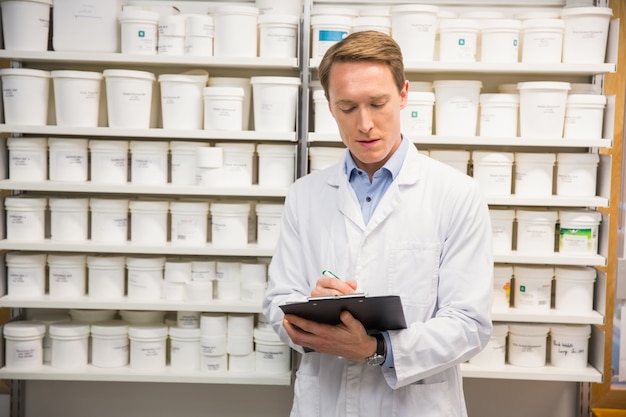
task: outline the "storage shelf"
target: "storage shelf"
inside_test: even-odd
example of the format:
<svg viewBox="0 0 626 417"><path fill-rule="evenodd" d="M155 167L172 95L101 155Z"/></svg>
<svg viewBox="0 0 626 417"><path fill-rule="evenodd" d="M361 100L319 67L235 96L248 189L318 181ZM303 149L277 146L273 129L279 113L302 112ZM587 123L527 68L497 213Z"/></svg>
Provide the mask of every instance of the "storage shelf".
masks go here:
<svg viewBox="0 0 626 417"><path fill-rule="evenodd" d="M118 310L177 311L186 311L240 313L262 313L262 304L249 303L234 301L217 300L215 299L199 302L164 300L133 300L126 297L119 300L102 300L86 296L74 299L52 297L48 295L37 297L18 297L7 295L0 297L0 306L10 308L34 308L57 309L95 309Z"/></svg>
<svg viewBox="0 0 626 417"><path fill-rule="evenodd" d="M213 256L238 256L261 257L272 257L275 248L262 248L253 243L249 244L245 247L216 247L210 244L202 246L187 246L168 243L151 245L135 244L128 242L113 244L105 244L88 241L71 243L54 241L47 239L42 241L24 242L2 239L0 243L0 250L46 251L51 252L68 252L101 253L141 254L156 255L190 255Z"/></svg>
<svg viewBox="0 0 626 417"><path fill-rule="evenodd" d="M607 198L597 196L593 197L569 197L552 195L554 196L536 198L532 197L522 197L513 195L501 197L486 196L486 199L489 205L520 206L541 206L564 207L609 207L609 199Z"/></svg>
<svg viewBox="0 0 626 417"><path fill-rule="evenodd" d="M591 382L598 383L602 382L602 374L596 369L589 364L586 368L578 369L557 368L548 364L542 367L531 367L527 368L506 364L499 368L488 369L483 367L479 367L468 363L461 364L462 377L467 378L509 379L522 380L555 381L576 382Z"/></svg>
<svg viewBox="0 0 626 417"><path fill-rule="evenodd" d="M53 368L45 365L35 370L12 370L5 367L0 370L0 379L35 380L93 381L130 382L157 382L180 383L229 384L278 385L291 385L292 373L264 373L256 372L244 373L226 371L213 373L197 371L191 372L172 371L168 366L165 370L157 371L146 371L134 370L129 367L115 368L100 368L89 365L77 369L67 370Z"/></svg>
<svg viewBox="0 0 626 417"><path fill-rule="evenodd" d="M266 132L250 130L238 131L194 130L180 130L156 128L141 129L98 127L70 127L51 125L45 125L39 126L27 125L0 124L0 132L57 136L102 137L118 138L125 141L131 138L147 138L157 140L183 139L188 140L221 140L264 141L297 142L296 132Z"/></svg>
<svg viewBox="0 0 626 417"><path fill-rule="evenodd" d="M52 192L84 193L95 194L101 193L106 194L124 194L137 195L141 194L158 195L203 196L253 197L257 198L268 197L286 197L287 188L271 188L254 185L250 187L217 187L195 186L184 186L169 184L160 186L140 185L130 183L122 184L103 184L88 182L70 182L38 181L34 182L5 180L0 180L0 189L5 190L39 191Z"/></svg>
<svg viewBox="0 0 626 417"><path fill-rule="evenodd" d="M510 307L511 308L500 308L496 307L492 309L492 320L498 322L524 322L547 323L576 324L595 324L600 325L605 323L605 319L603 315L596 311L582 314L578 314L571 312L564 312L553 309L543 311L526 309Z"/></svg>
<svg viewBox="0 0 626 417"><path fill-rule="evenodd" d="M543 255L539 254L523 254L512 251L509 253L494 254L494 262L499 263L541 264L562 265L591 266L606 266L606 258L600 255L568 254L556 253Z"/></svg>

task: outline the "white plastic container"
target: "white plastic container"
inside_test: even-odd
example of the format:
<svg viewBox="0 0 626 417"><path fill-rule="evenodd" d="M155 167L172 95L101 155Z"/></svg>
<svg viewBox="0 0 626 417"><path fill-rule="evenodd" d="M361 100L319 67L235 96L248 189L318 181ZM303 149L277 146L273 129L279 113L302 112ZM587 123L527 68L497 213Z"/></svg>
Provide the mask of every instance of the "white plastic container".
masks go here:
<svg viewBox="0 0 626 417"><path fill-rule="evenodd" d="M213 56L214 32L214 25L213 16L208 14L204 15L198 14L187 14L185 42L184 47L185 55L196 56L203 56L208 57Z"/></svg>
<svg viewBox="0 0 626 417"><path fill-rule="evenodd" d="M171 36L184 37L186 33L186 24L187 16L183 14L162 14L159 19L158 26L158 32L159 36Z"/></svg>
<svg viewBox="0 0 626 417"><path fill-rule="evenodd" d="M563 196L591 197L596 195L599 155L594 153L557 153L556 195Z"/></svg>
<svg viewBox="0 0 626 417"><path fill-rule="evenodd" d="M508 309L511 305L511 292L513 273L513 265L497 264L494 267L494 280L492 304L494 308Z"/></svg>
<svg viewBox="0 0 626 417"><path fill-rule="evenodd" d="M217 185L222 186L249 187L253 184L254 162L254 157L255 145L250 143L218 142L214 146L222 149L223 155L223 160L221 180Z"/></svg>
<svg viewBox="0 0 626 417"><path fill-rule="evenodd" d="M47 138L30 138L20 137L18 138L7 138L7 148L9 152L9 179L15 181L25 181L34 182L45 181L48 176L48 165Z"/></svg>
<svg viewBox="0 0 626 417"><path fill-rule="evenodd" d="M8 369L22 370L37 369L43 365L43 339L46 329L45 324L39 322L23 320L9 322L3 325L3 333L5 341L5 367Z"/></svg>
<svg viewBox="0 0 626 417"><path fill-rule="evenodd" d="M539 63L543 64L554 63L560 63L563 47L564 20L556 18L525 19L522 23L522 53L521 62L528 63Z"/></svg>
<svg viewBox="0 0 626 417"><path fill-rule="evenodd" d="M440 44L439 49L439 60L443 62L477 62L478 38L480 28L479 21L471 19L445 19L439 21Z"/></svg>
<svg viewBox="0 0 626 417"><path fill-rule="evenodd" d="M473 171L473 176L478 182L486 195L495 196L508 196L512 194L512 183L514 153L508 152L472 151Z"/></svg>
<svg viewBox="0 0 626 417"><path fill-rule="evenodd" d="M105 184L124 184L128 182L129 141L119 140L89 140L88 145L91 157L89 166L90 180L92 183Z"/></svg>
<svg viewBox="0 0 626 417"><path fill-rule="evenodd" d="M480 103L480 114L479 135L482 137L504 137L508 138L517 136L518 126L519 98L519 94L509 94L498 93L494 94L481 94L479 99Z"/></svg>
<svg viewBox="0 0 626 417"><path fill-rule="evenodd" d="M552 282L554 274L554 267L530 265L514 265L514 282L515 282L513 299L515 308L528 309L542 311L549 310L551 307Z"/></svg>
<svg viewBox="0 0 626 417"><path fill-rule="evenodd" d="M191 328L169 327L170 345L170 368L174 371L194 371L200 368L201 347L200 340L200 328Z"/></svg>
<svg viewBox="0 0 626 417"><path fill-rule="evenodd" d="M86 255L78 254L49 254L47 258L48 268L48 285L50 297L54 297L62 299L75 299L83 297L86 293L87 286L86 267Z"/></svg>
<svg viewBox="0 0 626 417"><path fill-rule="evenodd" d="M553 173L556 159L556 155L552 153L527 153L515 152L515 195L529 197L548 197L552 195L553 181Z"/></svg>
<svg viewBox="0 0 626 417"><path fill-rule="evenodd" d="M276 58L297 58L298 33L299 15L293 15L263 14L258 17L259 37L259 57Z"/></svg>
<svg viewBox="0 0 626 417"><path fill-rule="evenodd" d="M107 69L102 72L105 79L107 97L108 127L117 128L133 128L146 129L150 127L152 104L152 98L155 75L152 73L144 71L116 69Z"/></svg>
<svg viewBox="0 0 626 417"><path fill-rule="evenodd" d="M570 94L567 96L564 131L563 137L567 139L598 139L602 138L604 112L607 100L605 95L583 94Z"/></svg>
<svg viewBox="0 0 626 417"><path fill-rule="evenodd" d="M202 147L197 149L196 156L196 160L195 164L197 168L197 184L201 186L220 186L224 181L224 150L220 147Z"/></svg>
<svg viewBox="0 0 626 417"><path fill-rule="evenodd" d="M178 282L162 281L162 294L161 299L169 301L183 301L185 297L185 282Z"/></svg>
<svg viewBox="0 0 626 417"><path fill-rule="evenodd" d="M135 370L156 371L165 369L166 365L166 341L168 333L168 327L164 325L149 325L130 325L128 331L130 342L130 368Z"/></svg>
<svg viewBox="0 0 626 417"><path fill-rule="evenodd" d="M47 124L50 87L50 72L36 69L24 68L4 68L0 70L0 78L2 81L4 116L4 120L7 124L43 126ZM4 1L1 3L3 11L7 3L27 3L36 4L35 2L27 1Z"/></svg>
<svg viewBox="0 0 626 417"><path fill-rule="evenodd" d="M435 38L437 29L438 13L439 10L437 6L427 5L397 5L390 8L391 24L392 29L391 33L394 40L398 43L401 48L403 56L406 61L432 61L435 54Z"/></svg>
<svg viewBox="0 0 626 417"><path fill-rule="evenodd" d="M212 234L212 245L219 247L246 247L248 243L248 217L250 210L250 203L212 203L210 207Z"/></svg>
<svg viewBox="0 0 626 417"><path fill-rule="evenodd" d="M127 275L127 295L128 299L141 300L157 300L161 299L162 286L165 258L163 257L126 257Z"/></svg>
<svg viewBox="0 0 626 417"><path fill-rule="evenodd" d="M12 297L40 297L44 295L46 291L46 263L47 255L43 253L15 252L8 252L5 257L7 269L7 294Z"/></svg>
<svg viewBox="0 0 626 417"><path fill-rule="evenodd" d="M239 5L220 5L211 9L214 21L214 56L219 57L257 57L258 30L258 16L259 12L257 8L253 6Z"/></svg>
<svg viewBox="0 0 626 417"><path fill-rule="evenodd" d="M555 249L555 241L556 225L558 217L558 212L554 211L530 210L521 210L516 210L517 226L517 252L522 253L549 255L554 253Z"/></svg>
<svg viewBox="0 0 626 417"><path fill-rule="evenodd" d="M521 21L516 19L485 19L480 22L481 26L481 30L480 37L481 41L480 46L480 61L494 63L518 63L521 26Z"/></svg>
<svg viewBox="0 0 626 417"><path fill-rule="evenodd" d="M207 241L209 203L205 201L170 201L171 223L171 231L170 235L172 244L193 245L205 245Z"/></svg>
<svg viewBox="0 0 626 417"><path fill-rule="evenodd" d="M262 373L285 373L289 372L291 365L291 350L288 345L282 342L276 333L272 329L267 330L257 327L254 331L254 337L256 358L255 371Z"/></svg>
<svg viewBox="0 0 626 417"><path fill-rule="evenodd" d="M462 80L437 80L433 82L436 97L435 116L436 134L442 136L476 136L480 92L482 87L482 81ZM449 122L454 119L454 123Z"/></svg>
<svg viewBox="0 0 626 417"><path fill-rule="evenodd" d="M598 253L598 231L602 216L600 212L588 210L559 210L559 252L569 254L594 255Z"/></svg>
<svg viewBox="0 0 626 417"><path fill-rule="evenodd" d="M509 253L512 251L513 243L513 226L515 218L515 210L511 209L489 209L492 231L492 245L494 253Z"/></svg>
<svg viewBox="0 0 626 417"><path fill-rule="evenodd" d="M323 89L314 89L312 94L313 104L313 116L314 118L313 123L314 131L317 133L328 133L339 134L337 123L329 109L328 101L324 93Z"/></svg>
<svg viewBox="0 0 626 417"><path fill-rule="evenodd" d="M252 88L250 82L250 78L226 77L209 77L208 86L235 87L239 87L244 89L244 97L242 106L242 122L243 130L249 130L250 126L250 114L252 107Z"/></svg>
<svg viewBox="0 0 626 417"><path fill-rule="evenodd" d="M299 77L259 76L254 76L250 80L253 92L253 101L255 130L259 131L274 132L295 132L297 106L299 87L301 83Z"/></svg>
<svg viewBox="0 0 626 417"><path fill-rule="evenodd" d="M227 313L212 313L206 312L201 314L200 321L200 325L202 337L211 336L215 336L224 337L224 343L227 333ZM225 342L224 345L224 351L219 353L225 353Z"/></svg>
<svg viewBox="0 0 626 417"><path fill-rule="evenodd" d="M87 241L89 228L88 224L89 214L88 216L89 198L49 198L50 214L50 240L60 242L83 242Z"/></svg>
<svg viewBox="0 0 626 417"><path fill-rule="evenodd" d="M50 23L50 10L52 6L52 0L4 0L0 3L2 11L3 40L5 49L10 50L37 51L47 51Z"/></svg>
<svg viewBox="0 0 626 417"><path fill-rule="evenodd" d="M555 310L565 312L585 314L593 312L594 294L594 283L597 276L597 272L594 267L571 266L555 266Z"/></svg>
<svg viewBox="0 0 626 417"><path fill-rule="evenodd" d="M101 72L84 71L56 70L51 72L54 90L56 121L56 126L87 127L97 127L98 123L100 99L100 94L103 76Z"/></svg>
<svg viewBox="0 0 626 417"><path fill-rule="evenodd" d="M278 241L280 233L280 226L282 213L284 205L282 204L270 204L258 203L255 208L257 216L257 243L259 247L267 247L274 248Z"/></svg>
<svg viewBox="0 0 626 417"><path fill-rule="evenodd" d="M518 88L520 96L520 133L522 137L531 138L561 138L563 135L563 131L567 98L570 87L569 82L559 82L537 81L535 82L522 82L518 83Z"/></svg>
<svg viewBox="0 0 626 417"><path fill-rule="evenodd" d="M252 334L246 335L234 335L229 333L227 336L227 352L229 355L229 357L236 356L249 355L254 352L254 347L253 343L254 339Z"/></svg>
<svg viewBox="0 0 626 417"><path fill-rule="evenodd" d="M87 181L89 169L88 164L88 139L64 138L48 138L49 158L49 179L52 181L75 182L80 182Z"/></svg>
<svg viewBox="0 0 626 417"><path fill-rule="evenodd" d="M384 15L366 15L368 16L359 15L353 19L353 23L352 30L354 32L365 31L369 30L378 31L386 34L391 36L391 19L390 15L382 16Z"/></svg>
<svg viewBox="0 0 626 417"><path fill-rule="evenodd" d="M312 172L319 170L325 169L341 161L344 156L346 151L345 147L311 147L308 149L309 159L309 171Z"/></svg>
<svg viewBox="0 0 626 417"><path fill-rule="evenodd" d="M93 299L122 300L125 294L125 277L126 273L125 266L125 256L113 256L93 255L87 257L86 262L87 266L88 296Z"/></svg>
<svg viewBox="0 0 626 417"><path fill-rule="evenodd" d="M50 365L51 359L51 341L49 336L48 329L50 324L70 321L71 317L67 313L63 312L45 312L34 314L31 318L32 321L43 323L46 327L46 331L43 338L42 342L43 348L43 365Z"/></svg>
<svg viewBox="0 0 626 417"><path fill-rule="evenodd" d="M241 298L241 287L240 262L217 262L216 269L216 299L227 301L239 301Z"/></svg>
<svg viewBox="0 0 626 417"><path fill-rule="evenodd" d="M208 73L173 74L165 74L159 75L158 80L160 86L162 121L162 125L164 129L178 129L185 130L202 129L203 123L203 98L202 94L209 78Z"/></svg>
<svg viewBox="0 0 626 417"><path fill-rule="evenodd" d="M170 183L177 185L194 185L198 184L198 171L197 162L198 148L203 147L207 147L209 143L201 142L176 141L170 141Z"/></svg>
<svg viewBox="0 0 626 417"><path fill-rule="evenodd" d="M121 52L125 54L156 55L157 51L159 13L154 11L146 10L126 9L119 15L119 20L121 28Z"/></svg>
<svg viewBox="0 0 626 417"><path fill-rule="evenodd" d="M145 244L154 245L165 244L167 241L167 224L169 201L133 200L129 202L130 220L130 241L134 244Z"/></svg>
<svg viewBox="0 0 626 417"><path fill-rule="evenodd" d="M129 324L121 320L113 320L109 321L99 322L91 325L92 350L91 355L91 364L96 367L103 368L115 368L127 366L129 363L129 356L130 342L128 336Z"/></svg>
<svg viewBox="0 0 626 417"><path fill-rule="evenodd" d="M434 149L429 151L429 156L434 159L441 162L446 164L458 170L464 174L468 174L468 166L470 159L471 151L457 150L440 150Z"/></svg>
<svg viewBox="0 0 626 417"><path fill-rule="evenodd" d="M550 364L558 368L577 369L582 369L587 367L589 350L589 340L591 333L591 326L588 324L552 324L550 330L551 341L550 356Z"/></svg>
<svg viewBox="0 0 626 417"><path fill-rule="evenodd" d="M258 154L258 185L262 187L274 187L278 188L287 187L295 181L296 145L280 145L260 144L255 147Z"/></svg>
<svg viewBox="0 0 626 417"><path fill-rule="evenodd" d="M564 63L604 63L610 20L612 15L612 11L610 7L566 7L561 10L561 18L564 22L564 27L562 61Z"/></svg>
<svg viewBox="0 0 626 417"><path fill-rule="evenodd" d="M255 372L256 357L254 352L250 352L250 353L242 355L228 354L228 368L229 372L245 374L246 373Z"/></svg>
<svg viewBox="0 0 626 417"><path fill-rule="evenodd" d="M88 364L88 344L90 327L89 324L74 322L66 322L54 323L49 326L49 333L51 341L51 367L63 369L74 369L84 367Z"/></svg>
<svg viewBox="0 0 626 417"><path fill-rule="evenodd" d="M184 300L191 303L205 303L210 302L213 298L213 281L190 281L185 284L185 289Z"/></svg>
<svg viewBox="0 0 626 417"><path fill-rule="evenodd" d="M245 93L242 87L205 87L202 93L204 100L203 127L207 130L215 130L238 131L243 129L242 121L243 119L243 104Z"/></svg>
<svg viewBox="0 0 626 417"><path fill-rule="evenodd" d="M173 36L159 35L158 40L157 47L157 51L158 55L171 56L180 56L184 55L185 38L180 36Z"/></svg>
<svg viewBox="0 0 626 417"><path fill-rule="evenodd" d="M7 240L16 241L42 241L45 237L45 211L47 204L47 198L13 197L5 197L4 202L6 213L6 236Z"/></svg>
<svg viewBox="0 0 626 417"><path fill-rule="evenodd" d="M128 235L129 199L109 199L91 198L89 202L91 212L90 235L91 242L110 243L122 243L128 241Z"/></svg>
<svg viewBox="0 0 626 417"><path fill-rule="evenodd" d="M433 111L435 100L435 94L431 92L415 91L409 91L406 107L401 110L401 128L403 133L407 135L424 136L431 136L433 132Z"/></svg>
<svg viewBox="0 0 626 417"><path fill-rule="evenodd" d="M340 15L311 15L311 39L312 43L311 48L312 52L311 57L314 59L321 59L329 48L346 37L352 30L352 23L353 17Z"/></svg>
<svg viewBox="0 0 626 417"><path fill-rule="evenodd" d="M523 367L541 367L545 366L547 359L547 336L551 328L542 324L509 324L508 349L508 360L511 365Z"/></svg>
<svg viewBox="0 0 626 417"><path fill-rule="evenodd" d="M135 184L150 185L163 185L168 183L168 159L169 143L166 141L152 141L130 140L131 166L131 183Z"/></svg>
<svg viewBox="0 0 626 417"><path fill-rule="evenodd" d="M192 271L191 280L194 281L205 282L209 282L214 280L216 276L216 260L210 261L192 261Z"/></svg>
<svg viewBox="0 0 626 417"><path fill-rule="evenodd" d="M484 368L499 368L505 366L506 349L506 342L508 331L508 324L504 323L494 323L492 333L490 338L483 350L469 360L470 364Z"/></svg>

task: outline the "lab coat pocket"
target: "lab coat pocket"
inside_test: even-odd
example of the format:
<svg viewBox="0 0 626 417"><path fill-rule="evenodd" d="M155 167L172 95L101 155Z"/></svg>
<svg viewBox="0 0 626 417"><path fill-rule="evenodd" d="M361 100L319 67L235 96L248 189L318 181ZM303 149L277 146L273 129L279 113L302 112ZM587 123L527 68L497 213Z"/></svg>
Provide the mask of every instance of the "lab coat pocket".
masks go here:
<svg viewBox="0 0 626 417"><path fill-rule="evenodd" d="M449 388L447 381L428 384L413 384L394 391L394 397L392 415L394 417L413 417L417 415L421 417L456 417L455 413L451 405L451 399L448 394Z"/></svg>
<svg viewBox="0 0 626 417"><path fill-rule="evenodd" d="M306 375L299 373L294 384L294 400L293 409L291 414L300 417L320 417L320 389L318 376Z"/></svg>
<svg viewBox="0 0 626 417"><path fill-rule="evenodd" d="M390 287L393 293L401 294L404 304L422 307L432 305L435 301L437 293L437 288L439 257L439 244L435 243L430 244L413 241L396 242L392 249L387 270L389 271Z"/></svg>

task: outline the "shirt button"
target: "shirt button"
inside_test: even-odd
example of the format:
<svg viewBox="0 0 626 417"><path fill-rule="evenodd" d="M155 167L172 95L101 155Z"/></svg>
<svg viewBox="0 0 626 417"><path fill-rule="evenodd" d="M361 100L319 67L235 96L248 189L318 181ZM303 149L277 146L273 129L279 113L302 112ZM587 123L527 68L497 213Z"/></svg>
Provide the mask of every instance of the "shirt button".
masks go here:
<svg viewBox="0 0 626 417"><path fill-rule="evenodd" d="M370 198L372 197L367 196L369 197L366 197L365 201L369 203L369 201L370 203L372 199Z"/></svg>

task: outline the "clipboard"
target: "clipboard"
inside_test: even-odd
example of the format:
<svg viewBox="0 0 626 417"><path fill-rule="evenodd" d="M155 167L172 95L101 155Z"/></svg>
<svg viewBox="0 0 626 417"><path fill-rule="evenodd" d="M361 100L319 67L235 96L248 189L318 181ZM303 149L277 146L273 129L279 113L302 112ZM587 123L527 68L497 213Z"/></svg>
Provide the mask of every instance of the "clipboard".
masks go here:
<svg viewBox="0 0 626 417"><path fill-rule="evenodd" d="M324 297L311 297L305 302L288 303L280 306L284 313L296 315L303 318L321 323L335 325L341 323L339 317L341 312L347 310L364 325L369 334L381 331L403 329L407 328L400 296L396 295L376 296L367 296L363 294L349 294L345 295Z"/></svg>

